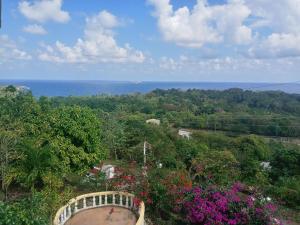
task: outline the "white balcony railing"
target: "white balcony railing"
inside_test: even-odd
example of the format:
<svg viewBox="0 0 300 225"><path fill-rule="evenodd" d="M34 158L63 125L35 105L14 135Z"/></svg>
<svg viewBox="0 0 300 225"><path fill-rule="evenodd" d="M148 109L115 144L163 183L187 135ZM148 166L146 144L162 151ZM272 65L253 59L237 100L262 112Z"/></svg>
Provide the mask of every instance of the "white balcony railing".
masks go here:
<svg viewBox="0 0 300 225"><path fill-rule="evenodd" d="M102 207L107 206L114 206L119 207L126 208L133 211L137 209L138 219L136 225L144 225L145 204L142 201L139 206L134 206L134 195L129 193L121 192L98 192L96 193L91 193L79 196L70 200L67 204L58 210L54 219L53 225L63 225L73 216L77 213L84 210Z"/></svg>

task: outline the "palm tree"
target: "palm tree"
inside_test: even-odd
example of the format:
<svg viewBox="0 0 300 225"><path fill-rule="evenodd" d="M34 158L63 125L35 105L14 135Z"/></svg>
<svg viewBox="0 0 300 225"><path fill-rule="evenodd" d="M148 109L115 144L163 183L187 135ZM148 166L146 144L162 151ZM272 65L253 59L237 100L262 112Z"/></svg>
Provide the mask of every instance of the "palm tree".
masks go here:
<svg viewBox="0 0 300 225"><path fill-rule="evenodd" d="M53 177L59 178L60 181L62 177L58 175L61 167L58 159L54 153L52 147L48 145L42 146L38 146L30 140L26 140L20 147L22 154L21 159L16 162L15 171L17 175L17 180L23 185L28 188L40 188L47 184L50 176L52 180Z"/></svg>

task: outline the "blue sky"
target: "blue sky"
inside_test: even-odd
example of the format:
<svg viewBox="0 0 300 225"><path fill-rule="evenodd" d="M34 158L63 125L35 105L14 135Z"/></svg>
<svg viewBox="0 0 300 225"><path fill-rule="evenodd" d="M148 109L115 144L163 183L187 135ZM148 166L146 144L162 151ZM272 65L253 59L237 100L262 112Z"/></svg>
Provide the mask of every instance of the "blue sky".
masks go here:
<svg viewBox="0 0 300 225"><path fill-rule="evenodd" d="M91 80L173 81L221 81L252 82L291 82L300 80L300 26L300 0L282 0L278 1L266 0L124 0L9 0L3 0L3 20L0 32L0 79Z"/></svg>

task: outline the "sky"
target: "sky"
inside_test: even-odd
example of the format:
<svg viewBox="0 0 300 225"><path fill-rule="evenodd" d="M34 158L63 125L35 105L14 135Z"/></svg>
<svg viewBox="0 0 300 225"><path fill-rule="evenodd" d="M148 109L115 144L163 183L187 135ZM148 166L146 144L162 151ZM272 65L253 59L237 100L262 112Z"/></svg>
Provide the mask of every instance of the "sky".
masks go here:
<svg viewBox="0 0 300 225"><path fill-rule="evenodd" d="M2 0L2 26L0 30L0 79L77 80L111 80L134 81L197 81L220 82L299 82L300 75L300 0L136 0Z"/></svg>

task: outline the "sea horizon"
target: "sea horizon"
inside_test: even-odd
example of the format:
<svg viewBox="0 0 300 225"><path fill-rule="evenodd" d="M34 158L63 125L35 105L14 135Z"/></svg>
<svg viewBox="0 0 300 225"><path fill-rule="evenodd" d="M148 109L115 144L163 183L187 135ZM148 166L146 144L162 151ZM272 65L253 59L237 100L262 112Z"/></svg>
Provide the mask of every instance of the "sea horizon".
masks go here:
<svg viewBox="0 0 300 225"><path fill-rule="evenodd" d="M244 90L261 91L282 91L287 93L300 94L300 83L286 82L287 83L265 82L235 82L199 81L130 81L122 80L124 81L110 80L58 80L16 79L2 79L0 82L0 86L10 85L21 86L30 89L35 97L46 96L50 97L61 96L63 97L68 96L87 96L105 94L117 95L139 93L147 93L157 89L161 89L165 90L172 89L179 89L186 90L190 89L213 90L224 90L232 88L239 88Z"/></svg>

